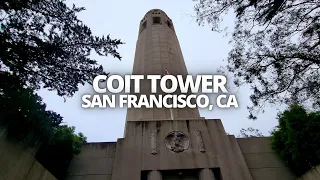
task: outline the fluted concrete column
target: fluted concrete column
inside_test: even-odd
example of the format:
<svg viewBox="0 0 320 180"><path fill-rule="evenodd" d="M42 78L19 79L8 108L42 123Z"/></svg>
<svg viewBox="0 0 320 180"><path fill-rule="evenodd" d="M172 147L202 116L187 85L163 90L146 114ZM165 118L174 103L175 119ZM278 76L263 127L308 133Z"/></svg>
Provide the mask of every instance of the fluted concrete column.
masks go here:
<svg viewBox="0 0 320 180"><path fill-rule="evenodd" d="M154 171L150 171L148 174L147 180L162 180L162 176L160 172L155 170Z"/></svg>
<svg viewBox="0 0 320 180"><path fill-rule="evenodd" d="M201 169L199 175L199 180L215 180L215 178L212 170L207 168L205 169Z"/></svg>
<svg viewBox="0 0 320 180"><path fill-rule="evenodd" d="M140 23L140 29L137 42L133 68L132 73L134 75L164 75L167 70L172 75L182 75L184 76L188 74L187 68L183 56L179 41L175 32L174 25L171 19L168 17L166 13L159 9L153 9L146 13L146 14ZM198 108L182 108L184 109L176 108L127 108L127 114L126 121L156 120L167 120L196 119L200 119L200 114ZM141 80L140 87L140 94L151 94L151 84L150 80ZM160 89L158 84L158 94Z"/></svg>

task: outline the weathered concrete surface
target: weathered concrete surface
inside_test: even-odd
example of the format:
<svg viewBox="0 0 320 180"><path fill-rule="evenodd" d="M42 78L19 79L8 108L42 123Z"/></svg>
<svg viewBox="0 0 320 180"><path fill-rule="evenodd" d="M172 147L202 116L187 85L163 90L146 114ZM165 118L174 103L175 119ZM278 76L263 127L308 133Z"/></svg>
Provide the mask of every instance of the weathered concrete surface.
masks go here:
<svg viewBox="0 0 320 180"><path fill-rule="evenodd" d="M231 141L229 137L227 136L220 120L186 120L172 121L153 121L127 122L126 133L126 138L118 140L112 176L112 180L121 180L125 179L140 180L141 171L149 171L156 170L160 171L178 169L187 169L220 168L223 180L252 180L251 175L243 158L238 146L235 140ZM175 153L171 151L165 146L164 139L168 133L173 131L179 131L184 133L189 137L190 143L189 148L180 153ZM151 133L157 128L157 138L156 145L158 154L151 154ZM194 131L201 131L205 152L200 152L198 145L198 140Z"/></svg>
<svg viewBox="0 0 320 180"><path fill-rule="evenodd" d="M7 139L6 133L5 129L1 127L0 130L0 180L55 180L56 178L48 171L35 159L34 155L36 151L33 149L27 149L23 147L17 143Z"/></svg>
<svg viewBox="0 0 320 180"><path fill-rule="evenodd" d="M296 178L281 161L270 147L269 138L241 138L237 139L233 136L227 135L220 120L201 120L157 121L137 121L127 122L126 134L126 138L118 139L117 143L89 143L83 146L82 152L73 159L68 170L68 180L121 180L125 179L136 180L141 180L141 172L158 172L158 174L148 175L156 179L160 177L159 173L169 170L183 170L190 169L198 171L202 180L208 177L202 174L207 169L220 169L220 176L225 180L292 180ZM180 153L175 153L169 150L165 145L165 136L172 131L179 131L184 133L188 136L190 143L188 149ZM201 152L199 145L199 139L194 131L200 131L205 151ZM153 147L157 149L156 154L152 154ZM150 137L156 130L156 137ZM155 142L151 141L155 138Z"/></svg>
<svg viewBox="0 0 320 180"><path fill-rule="evenodd" d="M116 147L116 142L106 142L104 143L88 143L84 145L80 154L73 158L69 166L68 171L67 180L110 180L111 178L113 167L114 158Z"/></svg>
<svg viewBox="0 0 320 180"><path fill-rule="evenodd" d="M294 175L271 148L270 141L268 137L260 137L256 138L238 138L237 141L242 152L244 158L254 180L293 180L297 178Z"/></svg>
<svg viewBox="0 0 320 180"><path fill-rule="evenodd" d="M302 176L297 179L298 180L319 180L320 178L320 165L318 165L318 166L310 170Z"/></svg>
<svg viewBox="0 0 320 180"><path fill-rule="evenodd" d="M167 69L171 75L188 75L187 69L180 46L178 39L175 32L173 23L166 13L158 9L153 9L146 13L146 14L140 23L140 29L136 47L133 69L132 74L147 75L165 75L165 69ZM176 119L185 118L201 118L197 108L172 109L170 113L170 109L166 108L129 108L127 111L126 121L137 121L167 119L171 119L172 114ZM141 94L149 94L151 90L151 85L150 80L142 80L140 85L141 89ZM159 23L155 23L154 18L158 18L160 19Z"/></svg>
<svg viewBox="0 0 320 180"><path fill-rule="evenodd" d="M163 172L167 170L184 170L188 169L198 171L201 179L209 178L203 172L209 169L220 169L220 176L225 180L292 180L296 178L281 161L270 147L269 138L241 138L237 139L233 136L227 135L220 120L201 120L157 121L137 121L127 122L126 134L126 138L118 139L117 143L89 143L83 146L82 152L73 159L68 170L68 180L121 180L125 179L136 180L141 180L141 172L158 172L158 174L148 174L155 179L160 178L159 172ZM184 133L188 136L190 143L188 149L180 153L175 153L169 150L165 145L165 136L172 131L179 131ZM199 147L199 139L194 131L200 131L204 147L204 152ZM152 154L153 147L157 149L156 154ZM155 131L156 129L156 137L150 138ZM156 138L155 142L151 141Z"/></svg>

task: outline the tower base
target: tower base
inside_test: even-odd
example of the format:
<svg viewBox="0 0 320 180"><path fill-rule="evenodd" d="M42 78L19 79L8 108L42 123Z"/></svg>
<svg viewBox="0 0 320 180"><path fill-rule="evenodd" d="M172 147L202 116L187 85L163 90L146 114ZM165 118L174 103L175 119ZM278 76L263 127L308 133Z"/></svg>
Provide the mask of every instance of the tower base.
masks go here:
<svg viewBox="0 0 320 180"><path fill-rule="evenodd" d="M89 143L84 146L82 152L73 159L68 170L68 180L98 180L102 179L106 180L171 180L175 179L198 180L267 180L271 179L276 180L292 180L296 178L281 161L271 149L269 145L269 138L236 138L232 135L227 135L220 120L216 119L206 120L201 119L197 120L184 120L174 121L170 120L152 121L139 121L127 122L126 131L126 137L120 139L116 142L106 143Z"/></svg>

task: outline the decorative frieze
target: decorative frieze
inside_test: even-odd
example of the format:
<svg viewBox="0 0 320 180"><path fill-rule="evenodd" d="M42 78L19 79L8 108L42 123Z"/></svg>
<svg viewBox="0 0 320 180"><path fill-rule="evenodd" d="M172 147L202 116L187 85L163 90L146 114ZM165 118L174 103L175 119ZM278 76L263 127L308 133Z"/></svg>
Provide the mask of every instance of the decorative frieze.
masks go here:
<svg viewBox="0 0 320 180"><path fill-rule="evenodd" d="M151 154L155 155L156 154L158 153L157 146L157 130L153 130L151 133Z"/></svg>
<svg viewBox="0 0 320 180"><path fill-rule="evenodd" d="M194 132L194 133L196 137L197 142L199 151L201 152L205 152L205 149L203 140L202 136L201 131L197 130L195 131Z"/></svg>

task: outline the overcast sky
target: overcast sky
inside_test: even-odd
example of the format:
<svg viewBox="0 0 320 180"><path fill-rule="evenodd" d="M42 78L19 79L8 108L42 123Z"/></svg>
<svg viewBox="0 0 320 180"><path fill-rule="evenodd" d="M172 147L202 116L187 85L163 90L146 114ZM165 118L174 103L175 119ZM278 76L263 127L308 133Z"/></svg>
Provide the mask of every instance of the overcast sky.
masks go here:
<svg viewBox="0 0 320 180"><path fill-rule="evenodd" d="M123 59L120 61L111 57L100 57L94 54L92 57L98 60L104 67L106 71L115 74L130 74L132 69L134 57L136 41L138 37L139 22L144 16L147 11L155 8L162 9L172 19L182 50L189 74L206 74L216 72L219 67L226 64L225 60L231 47L228 43L230 37L210 31L210 26L199 26L195 21L195 13L193 9L195 3L191 0L160 0L136 0L132 1L124 0L68 0L68 5L73 3L77 6L84 6L86 10L77 15L83 22L89 26L95 35L106 35L110 34L112 38L120 39L126 44L119 46L119 51ZM86 85L79 90L72 98L68 98L66 102L54 92L50 92L42 89L39 93L44 100L49 110L53 110L62 115L67 124L76 127L76 131L84 133L88 142L106 142L115 141L123 136L126 112L126 109L82 109L81 104L81 99L82 95L92 91L91 85ZM253 127L259 129L265 136L277 124L276 115L279 109L276 107L269 107L264 114L258 115L258 120L254 121L247 119L248 113L246 106L250 104L249 96L252 91L248 88L244 87L239 89L235 88L228 91L236 93L240 107L237 109L215 109L212 111L200 110L201 116L207 119L221 119L227 132L231 134L238 135L241 128ZM225 25L232 29L233 25L233 16L229 15L225 21Z"/></svg>

